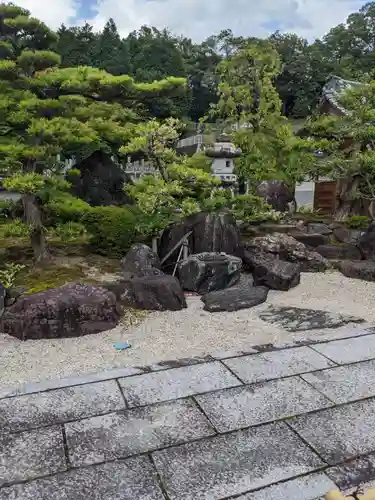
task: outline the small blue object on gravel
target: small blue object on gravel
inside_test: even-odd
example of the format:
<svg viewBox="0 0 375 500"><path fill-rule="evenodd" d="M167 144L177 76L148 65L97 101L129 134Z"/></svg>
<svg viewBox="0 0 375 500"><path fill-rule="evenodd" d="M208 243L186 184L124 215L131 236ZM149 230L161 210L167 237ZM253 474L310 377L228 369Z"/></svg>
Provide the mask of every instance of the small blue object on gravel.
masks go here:
<svg viewBox="0 0 375 500"><path fill-rule="evenodd" d="M131 344L127 343L116 343L112 346L117 350L124 350L128 349L132 347Z"/></svg>

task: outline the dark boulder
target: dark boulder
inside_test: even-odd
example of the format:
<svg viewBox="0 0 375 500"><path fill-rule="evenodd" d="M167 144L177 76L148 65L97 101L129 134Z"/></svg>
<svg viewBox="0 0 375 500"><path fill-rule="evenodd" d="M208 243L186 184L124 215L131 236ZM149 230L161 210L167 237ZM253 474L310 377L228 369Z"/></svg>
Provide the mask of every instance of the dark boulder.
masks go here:
<svg viewBox="0 0 375 500"><path fill-rule="evenodd" d="M275 210L281 212L285 212L290 210L290 205L294 206L293 207L293 211L295 211L296 205L294 192L283 182L278 180L271 180L267 181L264 181L260 183L256 190L257 196L261 197Z"/></svg>
<svg viewBox="0 0 375 500"><path fill-rule="evenodd" d="M207 252L189 256L187 260L180 262L178 268L178 273L180 282L183 289L196 292L200 294L204 294L214 290L221 290L235 285L239 280L241 275L242 261L240 258L222 253L211 253Z"/></svg>
<svg viewBox="0 0 375 500"><path fill-rule="evenodd" d="M364 280L374 282L375 280L375 261L344 261L339 264L339 269L346 277Z"/></svg>
<svg viewBox="0 0 375 500"><path fill-rule="evenodd" d="M257 237L252 240L246 245L246 249L256 253L257 252L264 252L270 254L270 257L276 257L284 261L299 264L301 272L315 272L324 271L329 268L329 264L318 252L309 250L303 243L299 242L291 236L280 233L274 233L274 234L261 237Z"/></svg>
<svg viewBox="0 0 375 500"><path fill-rule="evenodd" d="M265 302L267 299L269 289L265 287L259 287L249 286L245 287L237 286L232 287L232 288L224 290L210 292L202 297L202 301L204 302L204 310L211 312L227 311L230 312L250 308Z"/></svg>
<svg viewBox="0 0 375 500"><path fill-rule="evenodd" d="M316 251L326 259L337 260L362 260L362 255L358 248L353 244L344 244L336 245L332 244L322 245L316 248Z"/></svg>
<svg viewBox="0 0 375 500"><path fill-rule="evenodd" d="M308 234L302 233L300 234L294 234L290 235L292 236L298 241L311 248L315 248L319 246L328 244L329 240L328 236L320 234Z"/></svg>
<svg viewBox="0 0 375 500"><path fill-rule="evenodd" d="M127 177L122 168L113 161L109 155L101 151L97 151L81 162L74 165L73 169L79 171L79 175L77 175L67 172L67 179L71 184L71 190L74 195L84 200L92 206L111 205L122 205L131 203L130 199L126 194L124 190L124 184L130 182L130 178Z"/></svg>
<svg viewBox="0 0 375 500"><path fill-rule="evenodd" d="M163 275L146 276L135 278L129 281L126 286L120 299L121 303L125 305L140 309L160 311L170 310L177 311L187 307L185 296L180 284L178 280L173 276L161 274Z"/></svg>
<svg viewBox="0 0 375 500"><path fill-rule="evenodd" d="M141 244L134 244L121 262L123 274L125 278L130 279L134 277L138 277L163 274L160 270L160 261L158 257L147 245Z"/></svg>
<svg viewBox="0 0 375 500"><path fill-rule="evenodd" d="M186 234L191 233L188 238L189 254L196 254L206 252L221 252L239 256L241 252L240 233L235 220L231 215L226 213L220 214L214 214L202 212L185 218L175 224L164 230L160 240L158 252L160 259L164 259L182 239ZM163 269L169 270L173 268L179 253L179 247L172 252L163 265Z"/></svg>
<svg viewBox="0 0 375 500"><path fill-rule="evenodd" d="M334 240L340 243L357 243L361 233L359 230L349 229L341 226L339 227L334 228L333 232L333 236Z"/></svg>
<svg viewBox="0 0 375 500"><path fill-rule="evenodd" d="M5 308L5 304L7 292L6 288L0 283L0 317L1 317L3 313Z"/></svg>
<svg viewBox="0 0 375 500"><path fill-rule="evenodd" d="M252 273L254 280L254 286L265 286L271 289L277 290L286 291L296 286L300 283L300 266L297 264L287 262L270 257L264 254L253 255L252 263L253 267Z"/></svg>
<svg viewBox="0 0 375 500"><path fill-rule="evenodd" d="M54 338L77 337L96 333L114 328L119 320L119 312L117 307L115 295L101 287L74 283L32 294L21 295L13 305L6 308L0 323L0 331L18 338L22 340L48 338Z"/></svg>
<svg viewBox="0 0 375 500"><path fill-rule="evenodd" d="M307 225L307 233L310 234L316 234L327 235L325 236L331 235L333 231L332 230L328 225L323 223L309 222Z"/></svg>
<svg viewBox="0 0 375 500"><path fill-rule="evenodd" d="M358 242L358 246L362 254L365 259L375 261L375 222L372 222L365 233L361 235Z"/></svg>

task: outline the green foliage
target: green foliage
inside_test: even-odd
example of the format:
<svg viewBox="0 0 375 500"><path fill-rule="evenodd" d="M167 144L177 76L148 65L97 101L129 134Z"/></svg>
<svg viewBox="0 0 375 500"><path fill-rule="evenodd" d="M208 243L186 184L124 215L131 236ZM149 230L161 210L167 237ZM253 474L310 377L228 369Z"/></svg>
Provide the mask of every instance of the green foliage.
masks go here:
<svg viewBox="0 0 375 500"><path fill-rule="evenodd" d="M95 253L107 255L115 257L124 255L134 241L136 236L137 214L129 209L122 207L107 206L105 207L93 207L83 215L82 222L90 235L90 243Z"/></svg>
<svg viewBox="0 0 375 500"><path fill-rule="evenodd" d="M0 221L3 220L8 219L11 215L12 211L14 207L14 202L10 200L2 200L4 201L0 201Z"/></svg>
<svg viewBox="0 0 375 500"><path fill-rule="evenodd" d="M57 225L53 231L53 235L59 237L63 242L67 242L78 239L80 237L85 235L86 231L86 227L82 223L71 221L65 223Z"/></svg>
<svg viewBox="0 0 375 500"><path fill-rule="evenodd" d="M251 195L239 195L232 198L230 205L230 210L236 219L236 220L240 220L245 222L251 220L257 219L262 220L270 220L274 215L273 211L271 211L269 206L265 203L263 199L259 197Z"/></svg>
<svg viewBox="0 0 375 500"><path fill-rule="evenodd" d="M371 221L370 217L364 216L349 216L345 221L345 223L349 228L354 229L366 229L369 225Z"/></svg>
<svg viewBox="0 0 375 500"><path fill-rule="evenodd" d="M45 210L47 218L48 224L54 226L72 222L79 223L87 212L89 212L91 208L89 204L79 198L77 198L66 192L62 192L55 195L45 206Z"/></svg>
<svg viewBox="0 0 375 500"><path fill-rule="evenodd" d="M292 186L297 182L301 181L316 162L315 151L316 143L295 137L289 122L281 114L281 102L273 82L280 72L280 62L278 54L268 42L257 42L245 46L228 59L221 62L218 69L220 78L219 89L219 100L216 106L212 108L211 115L225 119L227 127L233 132L234 143L241 148L243 154L236 162L237 173L255 187L263 180L276 179L282 180Z"/></svg>
<svg viewBox="0 0 375 500"><path fill-rule="evenodd" d="M26 174L14 175L5 179L3 183L5 189L22 193L32 193L36 194L40 192L43 188L45 183L44 178L42 175L35 173L28 173Z"/></svg>
<svg viewBox="0 0 375 500"><path fill-rule="evenodd" d="M24 237L28 237L30 233L28 226L20 219L15 219L0 225L0 232L3 238L9 237L13 238Z"/></svg>
<svg viewBox="0 0 375 500"><path fill-rule="evenodd" d="M0 269L0 282L6 289L10 289L13 286L18 275L25 267L25 266L20 264L14 263L6 263L4 269Z"/></svg>

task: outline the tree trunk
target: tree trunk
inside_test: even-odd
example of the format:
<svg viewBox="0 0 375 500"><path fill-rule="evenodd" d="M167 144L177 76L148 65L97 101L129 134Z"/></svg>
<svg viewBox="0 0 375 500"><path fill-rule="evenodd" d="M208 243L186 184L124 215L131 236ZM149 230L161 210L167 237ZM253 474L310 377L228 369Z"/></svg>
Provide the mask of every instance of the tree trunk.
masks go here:
<svg viewBox="0 0 375 500"><path fill-rule="evenodd" d="M49 259L49 254L47 249L44 229L42 223L41 212L36 199L35 195L29 194L25 194L22 199L26 223L30 229L30 238L35 260L38 264Z"/></svg>
<svg viewBox="0 0 375 500"><path fill-rule="evenodd" d="M361 178L359 176L355 176L342 180L340 184L340 189L338 205L335 214L336 220L344 220L349 216L354 214L356 205L356 196L357 192L360 182Z"/></svg>

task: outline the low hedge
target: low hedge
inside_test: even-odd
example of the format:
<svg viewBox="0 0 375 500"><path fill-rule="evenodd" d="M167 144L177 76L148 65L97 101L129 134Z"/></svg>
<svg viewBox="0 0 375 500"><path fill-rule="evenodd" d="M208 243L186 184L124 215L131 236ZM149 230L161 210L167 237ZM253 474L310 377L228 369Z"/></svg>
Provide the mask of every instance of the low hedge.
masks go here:
<svg viewBox="0 0 375 500"><path fill-rule="evenodd" d="M136 229L137 215L132 209L125 207L105 206L99 207L92 207L82 215L81 221L90 235L90 244L94 252L104 255L119 256L123 256L135 240L136 236Z"/></svg>

